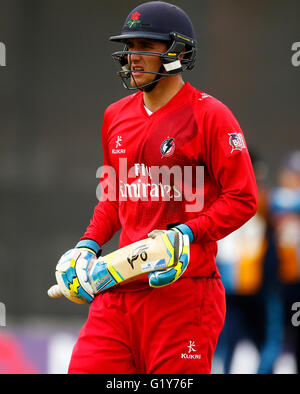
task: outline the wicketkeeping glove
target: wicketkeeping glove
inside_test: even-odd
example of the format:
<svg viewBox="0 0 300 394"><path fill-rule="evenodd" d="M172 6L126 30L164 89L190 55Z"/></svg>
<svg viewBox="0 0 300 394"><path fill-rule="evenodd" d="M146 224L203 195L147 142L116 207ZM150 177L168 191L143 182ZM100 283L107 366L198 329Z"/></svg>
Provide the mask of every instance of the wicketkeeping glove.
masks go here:
<svg viewBox="0 0 300 394"><path fill-rule="evenodd" d="M157 271L153 272L148 275L149 281L149 286L156 288L163 287L175 282L185 271L188 265L190 256L190 243L193 239L192 231L187 227L189 226L181 225L173 228L167 231L175 231L180 234L180 238L178 256L178 263L174 266L166 270L162 271ZM154 239L156 236L166 232L168 232L164 230L153 230L148 236ZM182 230L184 230L184 234Z"/></svg>

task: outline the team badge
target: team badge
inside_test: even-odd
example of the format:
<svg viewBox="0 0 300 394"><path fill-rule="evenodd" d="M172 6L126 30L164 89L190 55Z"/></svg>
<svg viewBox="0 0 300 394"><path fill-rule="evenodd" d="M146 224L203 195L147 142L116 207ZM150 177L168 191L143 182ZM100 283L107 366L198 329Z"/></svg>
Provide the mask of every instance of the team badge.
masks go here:
<svg viewBox="0 0 300 394"><path fill-rule="evenodd" d="M240 150L240 151L245 148L246 148L243 137L244 136L240 133L228 133L229 137L229 143L232 148L231 153L235 150Z"/></svg>
<svg viewBox="0 0 300 394"><path fill-rule="evenodd" d="M170 156L174 153L175 149L175 147L174 138L169 138L164 141L163 142L160 147L160 151L162 155L162 157L166 157Z"/></svg>
<svg viewBox="0 0 300 394"><path fill-rule="evenodd" d="M130 28L134 28L141 22L140 19L141 14L137 12L136 12L132 14L131 19L131 20L127 22L127 23L129 27Z"/></svg>

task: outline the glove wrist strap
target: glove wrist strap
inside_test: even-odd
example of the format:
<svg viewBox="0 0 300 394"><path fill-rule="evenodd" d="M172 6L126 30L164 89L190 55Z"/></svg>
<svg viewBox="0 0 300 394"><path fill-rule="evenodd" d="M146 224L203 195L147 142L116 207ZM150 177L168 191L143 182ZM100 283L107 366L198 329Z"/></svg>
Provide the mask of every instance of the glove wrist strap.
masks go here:
<svg viewBox="0 0 300 394"><path fill-rule="evenodd" d="M79 241L75 247L76 248L85 248L89 249L95 253L98 258L100 256L102 251L101 248L97 242L93 240L89 239L85 239L80 241Z"/></svg>
<svg viewBox="0 0 300 394"><path fill-rule="evenodd" d="M174 227L174 228L179 230L183 235L188 235L190 243L192 243L194 239L194 235L191 229L188 225L184 224L180 224L175 226Z"/></svg>

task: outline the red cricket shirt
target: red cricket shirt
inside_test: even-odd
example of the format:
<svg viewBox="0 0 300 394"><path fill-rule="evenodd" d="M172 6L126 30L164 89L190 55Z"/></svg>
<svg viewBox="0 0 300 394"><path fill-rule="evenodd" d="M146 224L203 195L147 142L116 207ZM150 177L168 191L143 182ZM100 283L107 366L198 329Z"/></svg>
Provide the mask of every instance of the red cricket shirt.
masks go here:
<svg viewBox="0 0 300 394"><path fill-rule="evenodd" d="M104 153L104 165L112 168L116 176L116 180L103 168L101 182L103 194L95 208L93 216L82 239L92 239L102 245L111 239L115 232L122 228L119 245L121 247L147 237L148 233L155 229L166 229L167 224L178 222L189 225L195 235L190 251L190 262L184 277L219 277L215 261L217 250L217 241L241 226L255 214L257 206L257 188L252 166L243 133L237 121L231 112L223 103L186 83L184 87L164 106L148 116L143 103L143 93L139 92L124 98L108 107L104 115L102 130L102 142ZM147 285L147 278L135 282L142 286ZM203 176L204 186L201 181Z"/></svg>

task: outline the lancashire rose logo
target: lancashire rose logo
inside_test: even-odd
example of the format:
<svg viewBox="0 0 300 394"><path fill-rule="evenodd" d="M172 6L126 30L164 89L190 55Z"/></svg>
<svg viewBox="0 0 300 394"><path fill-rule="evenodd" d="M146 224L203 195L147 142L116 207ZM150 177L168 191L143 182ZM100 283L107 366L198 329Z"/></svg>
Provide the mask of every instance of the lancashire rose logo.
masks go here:
<svg viewBox="0 0 300 394"><path fill-rule="evenodd" d="M141 21L139 20L141 15L140 13L136 12L132 14L131 19L128 23L129 28L135 28Z"/></svg>

